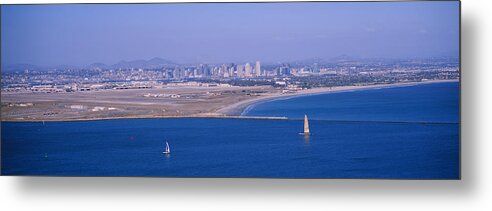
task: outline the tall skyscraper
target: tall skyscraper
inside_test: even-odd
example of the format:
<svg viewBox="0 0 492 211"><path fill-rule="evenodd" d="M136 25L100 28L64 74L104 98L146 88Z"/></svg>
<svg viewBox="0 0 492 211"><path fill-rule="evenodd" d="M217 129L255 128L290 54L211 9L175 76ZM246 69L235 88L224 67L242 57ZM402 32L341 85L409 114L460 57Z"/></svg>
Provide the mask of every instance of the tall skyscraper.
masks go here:
<svg viewBox="0 0 492 211"><path fill-rule="evenodd" d="M212 76L219 76L220 74L220 68L215 66L212 71Z"/></svg>
<svg viewBox="0 0 492 211"><path fill-rule="evenodd" d="M241 78L244 77L244 66L240 64L239 63L236 67L236 71L237 77Z"/></svg>
<svg viewBox="0 0 492 211"><path fill-rule="evenodd" d="M247 77L251 77L252 75L252 68L250 64L248 63L246 63L245 66L245 76Z"/></svg>
<svg viewBox="0 0 492 211"><path fill-rule="evenodd" d="M278 75L284 76L287 75L291 75L290 65L288 64L282 64L279 68L277 74Z"/></svg>
<svg viewBox="0 0 492 211"><path fill-rule="evenodd" d="M206 77L210 77L212 75L211 70L208 66L208 65L205 64L203 67L203 75Z"/></svg>
<svg viewBox="0 0 492 211"><path fill-rule="evenodd" d="M318 64L319 63L314 63L313 66L313 72L315 73L319 73L320 71Z"/></svg>
<svg viewBox="0 0 492 211"><path fill-rule="evenodd" d="M255 76L260 76L261 74L261 70L260 61L256 61L255 70Z"/></svg>
<svg viewBox="0 0 492 211"><path fill-rule="evenodd" d="M228 68L226 64L223 64L221 70L221 75L224 77L229 77L229 72Z"/></svg>

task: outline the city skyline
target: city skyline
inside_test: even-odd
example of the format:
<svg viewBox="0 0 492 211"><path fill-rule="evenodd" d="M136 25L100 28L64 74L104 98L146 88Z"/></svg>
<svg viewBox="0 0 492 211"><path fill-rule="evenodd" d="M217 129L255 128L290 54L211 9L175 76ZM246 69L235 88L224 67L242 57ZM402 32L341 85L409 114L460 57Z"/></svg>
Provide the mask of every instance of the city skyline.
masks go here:
<svg viewBox="0 0 492 211"><path fill-rule="evenodd" d="M230 61L204 62L196 61L198 62L183 63L179 63L159 57L154 57L147 59L143 59L121 60L116 63L110 64L99 62L95 62L77 65L67 64L42 65L27 63L16 63L12 64L1 62L2 70L7 71L19 71L27 69L36 70L76 69L90 69L99 67L105 69L117 69L140 68L149 69L145 63L155 63L155 61L166 61L152 69L159 68L163 68L167 66L188 66L211 65L218 65L231 64L244 67L248 63L252 65L253 70L257 70L253 66L258 61L265 65L269 65L296 64L333 64L341 62L372 62L405 61L434 60L445 60L459 62L459 57L444 56L438 57L422 57L400 58L363 58L353 57L346 55L340 55L340 56L323 59L324 58L316 57L299 60L284 61L268 62L264 62L258 59L249 61ZM136 65L132 66L128 64L134 64L137 63L142 63L142 65Z"/></svg>
<svg viewBox="0 0 492 211"><path fill-rule="evenodd" d="M363 3L354 4L347 2L252 4L244 3L220 4L177 4L127 5L58 5L2 6L2 64L20 64L24 63L43 66L66 65L82 66L100 62L106 64L112 64L122 61L160 57L179 63L200 63L253 62L260 60L264 63L286 62L316 58L327 59L343 55L359 58L400 58L459 57L459 21L458 10L459 2L450 2L403 2L396 4L391 2ZM91 16L86 15L90 9Z"/></svg>

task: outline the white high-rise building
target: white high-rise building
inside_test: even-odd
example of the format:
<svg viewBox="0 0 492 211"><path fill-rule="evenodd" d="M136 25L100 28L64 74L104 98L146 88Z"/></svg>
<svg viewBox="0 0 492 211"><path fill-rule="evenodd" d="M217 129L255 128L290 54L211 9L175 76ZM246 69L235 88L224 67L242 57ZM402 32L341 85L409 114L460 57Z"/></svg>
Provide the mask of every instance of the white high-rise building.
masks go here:
<svg viewBox="0 0 492 211"><path fill-rule="evenodd" d="M229 77L233 77L234 75L234 67L232 66L233 67L229 67L228 71L229 73Z"/></svg>
<svg viewBox="0 0 492 211"><path fill-rule="evenodd" d="M228 67L224 64L223 64L221 69L221 73L223 77L229 77L229 71Z"/></svg>
<svg viewBox="0 0 492 211"><path fill-rule="evenodd" d="M242 77L244 77L244 66L239 64L238 66L237 64L236 71L237 76L241 78Z"/></svg>
<svg viewBox="0 0 492 211"><path fill-rule="evenodd" d="M248 63L246 63L245 66L245 76L247 77L251 77L252 75L252 68L250 64Z"/></svg>
<svg viewBox="0 0 492 211"><path fill-rule="evenodd" d="M261 70L260 61L256 61L255 70L255 76L260 76L261 74Z"/></svg>

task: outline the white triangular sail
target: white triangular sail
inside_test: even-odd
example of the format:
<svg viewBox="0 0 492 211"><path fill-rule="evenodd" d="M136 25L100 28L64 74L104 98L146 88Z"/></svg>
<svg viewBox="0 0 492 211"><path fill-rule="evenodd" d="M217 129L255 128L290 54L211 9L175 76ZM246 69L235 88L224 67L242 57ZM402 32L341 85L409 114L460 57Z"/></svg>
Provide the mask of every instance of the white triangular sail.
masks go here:
<svg viewBox="0 0 492 211"><path fill-rule="evenodd" d="M309 125L308 119L307 115L305 115L304 120L304 133L305 135L309 135L310 134Z"/></svg>
<svg viewBox="0 0 492 211"><path fill-rule="evenodd" d="M170 148L168 143L166 140L166 147L164 152L162 153L166 154L169 154L170 152Z"/></svg>

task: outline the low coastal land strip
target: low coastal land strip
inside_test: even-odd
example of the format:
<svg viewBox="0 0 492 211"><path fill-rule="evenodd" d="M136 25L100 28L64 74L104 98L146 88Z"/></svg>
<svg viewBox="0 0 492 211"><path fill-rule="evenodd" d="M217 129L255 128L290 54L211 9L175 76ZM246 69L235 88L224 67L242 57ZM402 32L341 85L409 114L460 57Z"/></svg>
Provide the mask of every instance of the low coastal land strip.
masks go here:
<svg viewBox="0 0 492 211"><path fill-rule="evenodd" d="M450 82L459 80L428 80L430 81L383 84L314 88L285 93L280 89L268 86L262 86L240 87L236 86L226 87L193 87L189 86L175 87L159 87L151 89L135 90L111 90L69 93L34 93L30 92L18 93L1 93L1 120L12 122L72 121L154 118L230 118L283 120L287 117L263 117L241 116L243 112L250 107L262 102L287 98L328 93L403 86L408 86L429 83Z"/></svg>

